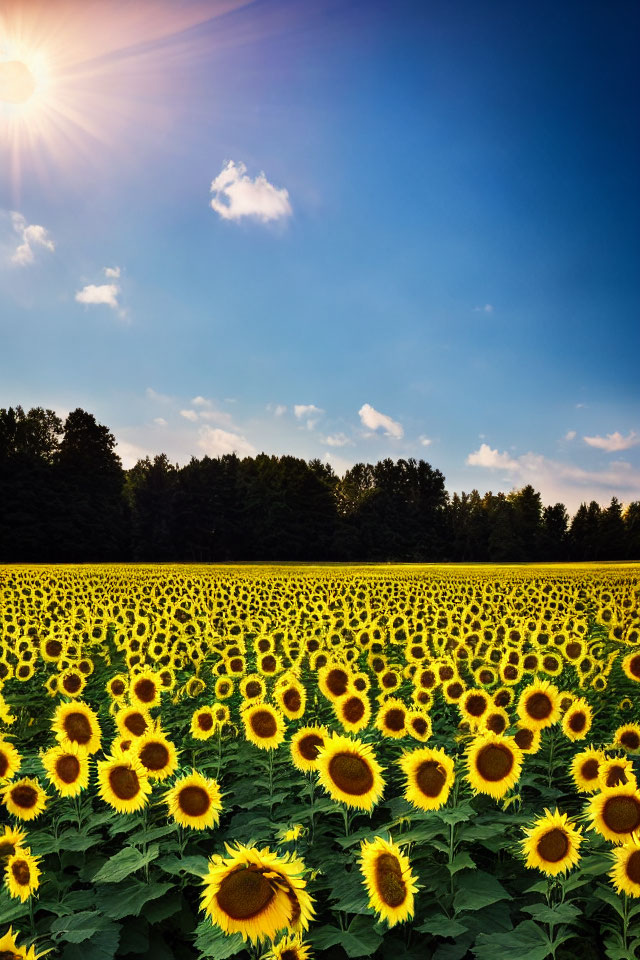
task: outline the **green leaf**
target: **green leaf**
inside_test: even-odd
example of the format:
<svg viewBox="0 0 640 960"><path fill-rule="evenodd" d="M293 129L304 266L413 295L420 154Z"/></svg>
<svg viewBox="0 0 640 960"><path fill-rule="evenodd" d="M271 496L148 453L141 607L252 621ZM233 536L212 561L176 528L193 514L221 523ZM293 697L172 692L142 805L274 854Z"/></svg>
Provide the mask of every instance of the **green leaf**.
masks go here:
<svg viewBox="0 0 640 960"><path fill-rule="evenodd" d="M553 954L553 945L544 930L533 921L527 920L520 924L512 931L491 934L479 933L474 946L474 954L477 960L494 960L498 957L502 960L543 960Z"/></svg>
<svg viewBox="0 0 640 960"><path fill-rule="evenodd" d="M458 921L450 918L443 914L438 914L429 918L416 928L417 932L431 933L434 936L458 938L469 929Z"/></svg>
<svg viewBox="0 0 640 960"><path fill-rule="evenodd" d="M173 889L171 893L156 900L151 901L145 905L144 915L148 922L151 926L155 925L183 910L188 913L188 908L180 891Z"/></svg>
<svg viewBox="0 0 640 960"><path fill-rule="evenodd" d="M178 875L182 873L186 873L200 877L204 877L208 871L208 861L206 857L198 855L194 855L183 857L179 857L175 855L166 855L157 860L157 864L164 872L174 875Z"/></svg>
<svg viewBox="0 0 640 960"><path fill-rule="evenodd" d="M159 856L159 846L155 843L144 853L133 847L126 847L113 856L98 870L92 879L97 883L118 883Z"/></svg>
<svg viewBox="0 0 640 960"><path fill-rule="evenodd" d="M496 878L485 872L476 870L471 872L461 872L457 880L457 888L454 898L454 906L456 913L465 910L474 911L504 899L511 899L509 894Z"/></svg>
<svg viewBox="0 0 640 960"><path fill-rule="evenodd" d="M211 960L226 960L242 951L245 945L240 934L227 935L219 928L213 925L207 920L200 923L196 929L196 936L195 943L202 957L211 958Z"/></svg>
<svg viewBox="0 0 640 960"><path fill-rule="evenodd" d="M109 888L100 894L100 908L107 916L115 920L129 916L138 917L145 904L162 896L174 886L169 882L160 883L154 882L149 884L133 879L114 888Z"/></svg>
<svg viewBox="0 0 640 960"><path fill-rule="evenodd" d="M549 924L573 923L576 919L582 915L582 911L574 905L570 903L560 903L550 907L543 903L521 907L522 911L528 913L532 918L540 923Z"/></svg>
<svg viewBox="0 0 640 960"><path fill-rule="evenodd" d="M68 943L62 955L61 960L88 960L89 956L93 960L114 960L118 946L121 927L113 923L109 928L99 932L81 944L76 942Z"/></svg>
<svg viewBox="0 0 640 960"><path fill-rule="evenodd" d="M594 892L594 896L606 903L614 909L622 919L624 916L624 909L622 896L616 894L611 887L599 884Z"/></svg>
<svg viewBox="0 0 640 960"><path fill-rule="evenodd" d="M0 924L6 924L18 919L29 914L29 907L28 902L22 902L18 899L11 898L3 890L0 896Z"/></svg>
<svg viewBox="0 0 640 960"><path fill-rule="evenodd" d="M467 851L461 851L454 856L453 861L449 864L447 866L452 876L461 870L467 868L475 868L475 863Z"/></svg>
<svg viewBox="0 0 640 960"><path fill-rule="evenodd" d="M90 911L83 911L56 919L51 926L51 932L60 939L77 944L81 943L93 937L96 933L111 932L115 929L119 933L120 927L94 909Z"/></svg>
<svg viewBox="0 0 640 960"><path fill-rule="evenodd" d="M382 941L382 935L374 928L378 925L373 918L356 916L346 930L330 925L326 925L310 933L310 940L317 949L325 949L339 944L350 958L369 957L373 955Z"/></svg>

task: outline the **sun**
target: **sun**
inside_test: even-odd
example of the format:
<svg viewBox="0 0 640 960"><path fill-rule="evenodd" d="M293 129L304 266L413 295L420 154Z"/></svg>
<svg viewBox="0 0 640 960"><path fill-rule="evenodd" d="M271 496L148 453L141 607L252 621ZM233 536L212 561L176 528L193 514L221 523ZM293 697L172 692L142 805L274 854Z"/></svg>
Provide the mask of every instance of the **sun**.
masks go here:
<svg viewBox="0 0 640 960"><path fill-rule="evenodd" d="M15 104L24 104L31 98L37 88L37 81L28 65L24 61L0 61L0 100L6 103Z"/></svg>

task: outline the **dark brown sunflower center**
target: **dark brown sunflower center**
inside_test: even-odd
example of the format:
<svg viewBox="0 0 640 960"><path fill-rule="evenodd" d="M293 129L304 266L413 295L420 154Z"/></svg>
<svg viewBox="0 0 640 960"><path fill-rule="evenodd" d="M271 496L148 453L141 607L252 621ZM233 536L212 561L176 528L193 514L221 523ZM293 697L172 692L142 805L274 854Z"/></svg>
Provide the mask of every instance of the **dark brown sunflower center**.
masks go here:
<svg viewBox="0 0 640 960"><path fill-rule="evenodd" d="M147 729L148 724L146 718L141 713L135 712L125 718L124 725L134 736L139 737L143 735Z"/></svg>
<svg viewBox="0 0 640 960"><path fill-rule="evenodd" d="M629 665L630 672L635 676L640 678L640 655L636 655L630 660Z"/></svg>
<svg viewBox="0 0 640 960"><path fill-rule="evenodd" d="M16 849L15 845L9 841L0 842L0 860L4 859L14 854Z"/></svg>
<svg viewBox="0 0 640 960"><path fill-rule="evenodd" d="M387 711L384 716L384 723L386 728L394 732L399 732L403 730L405 726L405 722L406 714L402 709L394 707Z"/></svg>
<svg viewBox="0 0 640 960"><path fill-rule="evenodd" d="M246 686L246 695L250 700L260 695L262 691L262 685L257 681L249 681Z"/></svg>
<svg viewBox="0 0 640 960"><path fill-rule="evenodd" d="M374 778L372 770L364 758L352 753L342 752L334 755L331 759L328 766L329 776L339 789L348 795L361 796L369 792L374 785Z"/></svg>
<svg viewBox="0 0 640 960"><path fill-rule="evenodd" d="M477 771L484 780L491 782L499 782L508 776L514 765L514 756L509 748L501 744L487 744L478 752L475 762Z"/></svg>
<svg viewBox="0 0 640 960"><path fill-rule="evenodd" d="M348 684L348 674L343 670L339 668L334 668L328 672L326 680L327 687L333 696L341 696L346 693Z"/></svg>
<svg viewBox="0 0 640 960"><path fill-rule="evenodd" d="M640 802L634 796L613 796L606 799L602 812L602 818L608 829L615 833L626 834L637 830L640 825Z"/></svg>
<svg viewBox="0 0 640 960"><path fill-rule="evenodd" d="M137 681L134 686L134 691L137 698L144 703L151 703L154 699L156 695L156 686L154 682L148 678L144 678L144 679Z"/></svg>
<svg viewBox="0 0 640 960"><path fill-rule="evenodd" d="M112 768L109 772L109 783L112 791L118 799L125 801L130 800L137 796L140 790L140 783L136 772L128 767L123 765L119 765Z"/></svg>
<svg viewBox="0 0 640 960"><path fill-rule="evenodd" d="M635 884L640 884L640 850L635 850L627 860L625 869L628 878Z"/></svg>
<svg viewBox="0 0 640 960"><path fill-rule="evenodd" d="M211 800L208 793L203 787L191 784L181 789L178 795L178 803L182 812L191 817L200 817L207 813L211 804Z"/></svg>
<svg viewBox="0 0 640 960"><path fill-rule="evenodd" d="M10 793L11 799L16 806L25 809L31 809L36 805L38 797L37 791L33 787L23 784L14 787Z"/></svg>
<svg viewBox="0 0 640 960"><path fill-rule="evenodd" d="M275 895L271 885L257 868L252 866L248 868L235 871L223 880L216 896L218 905L223 913L235 920L248 920L261 914L270 903Z"/></svg>
<svg viewBox="0 0 640 960"><path fill-rule="evenodd" d="M224 696L228 694L230 690L230 686L228 682L222 682L219 687L219 695Z"/></svg>
<svg viewBox="0 0 640 960"><path fill-rule="evenodd" d="M277 665L277 661L273 655L268 655L262 658L262 668L265 672L270 673L275 672Z"/></svg>
<svg viewBox="0 0 640 960"><path fill-rule="evenodd" d="M518 671L516 667L512 664L508 664L504 669L503 674L506 680L512 680L516 679L518 675Z"/></svg>
<svg viewBox="0 0 640 960"><path fill-rule="evenodd" d="M212 729L214 721L213 716L207 712L198 714L197 719L197 725L202 731L206 732Z"/></svg>
<svg viewBox="0 0 640 960"><path fill-rule="evenodd" d="M454 676L454 672L453 668L449 666L444 667L440 668L439 674L441 681L451 680Z"/></svg>
<svg viewBox="0 0 640 960"><path fill-rule="evenodd" d="M24 955L20 955L10 951L1 950L0 953L0 960L21 960Z"/></svg>
<svg viewBox="0 0 640 960"><path fill-rule="evenodd" d="M491 684L494 678L493 672L487 669L480 671L479 677L480 683L485 684Z"/></svg>
<svg viewBox="0 0 640 960"><path fill-rule="evenodd" d="M426 760L421 763L415 774L415 781L419 789L425 796L433 798L439 796L446 782L446 772L443 766L437 760Z"/></svg>
<svg viewBox="0 0 640 960"><path fill-rule="evenodd" d="M397 674L392 671L388 671L382 678L382 686L387 689L391 689L397 686L398 680Z"/></svg>
<svg viewBox="0 0 640 960"><path fill-rule="evenodd" d="M487 705L486 698L481 695L473 694L466 699L466 709L471 716L478 717L482 715L486 709Z"/></svg>
<svg viewBox="0 0 640 960"><path fill-rule="evenodd" d="M65 733L68 739L83 745L87 744L91 740L92 732L90 723L86 715L80 712L71 712L65 718L63 725Z"/></svg>
<svg viewBox="0 0 640 960"><path fill-rule="evenodd" d="M582 711L576 711L569 717L568 725L574 733L580 733L585 729L587 722L586 714Z"/></svg>
<svg viewBox="0 0 640 960"><path fill-rule="evenodd" d="M243 669L243 663L242 659L238 657L234 657L230 662L230 669L234 672L241 672Z"/></svg>
<svg viewBox="0 0 640 960"><path fill-rule="evenodd" d="M608 769L606 776L606 786L610 788L617 786L620 784L626 784L628 781L624 767L620 765L613 765Z"/></svg>
<svg viewBox="0 0 640 960"><path fill-rule="evenodd" d="M455 681L448 686L447 691L450 697L454 699L458 699L463 693L463 688L461 682Z"/></svg>
<svg viewBox="0 0 640 960"><path fill-rule="evenodd" d="M640 746L640 737L636 731L632 730L625 730L620 737L620 743L626 748L633 751L637 750Z"/></svg>
<svg viewBox="0 0 640 960"><path fill-rule="evenodd" d="M62 650L62 645L60 641L56 640L48 640L45 645L45 650L48 656L53 657L57 657L61 654Z"/></svg>
<svg viewBox="0 0 640 960"><path fill-rule="evenodd" d="M322 738L316 734L310 733L302 737L298 743L298 750L304 759L310 761L315 761L324 742Z"/></svg>
<svg viewBox="0 0 640 960"><path fill-rule="evenodd" d="M9 759L6 753L0 748L0 778L4 778L6 772L9 767Z"/></svg>
<svg viewBox="0 0 640 960"><path fill-rule="evenodd" d="M576 659L580 655L581 651L581 645L577 642L573 641L568 643L565 648L566 653L568 657L572 659Z"/></svg>
<svg viewBox="0 0 640 960"><path fill-rule="evenodd" d="M63 783L70 784L74 783L77 779L79 775L81 767L78 758L71 754L67 754L58 758L55 765L56 774Z"/></svg>
<svg viewBox="0 0 640 960"><path fill-rule="evenodd" d="M67 692L71 694L78 692L82 684L82 680L78 674L71 674L63 678L62 685Z"/></svg>
<svg viewBox="0 0 640 960"><path fill-rule="evenodd" d="M361 720L365 713L365 705L359 697L349 697L343 705L342 711L345 719L350 723L357 723Z"/></svg>
<svg viewBox="0 0 640 960"><path fill-rule="evenodd" d="M170 753L166 745L158 741L152 741L145 744L139 753L139 758L141 762L148 770L155 771L164 769L168 764L170 757Z"/></svg>
<svg viewBox="0 0 640 960"><path fill-rule="evenodd" d="M559 665L558 660L552 656L548 656L543 659L543 665L545 669L549 671L553 671L557 670Z"/></svg>
<svg viewBox="0 0 640 960"><path fill-rule="evenodd" d="M123 681L119 679L117 679L112 682L111 687L111 691L113 695L117 697L121 696L125 691L125 685Z"/></svg>
<svg viewBox="0 0 640 960"><path fill-rule="evenodd" d="M499 734L503 733L506 727L506 719L500 714L495 713L490 715L486 722L487 724L487 728L493 732Z"/></svg>
<svg viewBox="0 0 640 960"><path fill-rule="evenodd" d="M286 690L283 696L283 702L287 710L293 713L299 711L302 704L301 696L298 690L294 688L291 688Z"/></svg>
<svg viewBox="0 0 640 960"><path fill-rule="evenodd" d="M388 853L383 853L377 858L375 866L375 883L377 892L381 900L389 907L396 908L403 904L407 895L406 885L403 880L401 867L398 858Z"/></svg>
<svg viewBox="0 0 640 960"><path fill-rule="evenodd" d="M11 869L12 873L18 885L23 886L28 886L31 880L29 865L25 860L20 859L12 862Z"/></svg>
<svg viewBox="0 0 640 960"><path fill-rule="evenodd" d="M428 724L425 718L421 717L417 717L411 721L411 725L414 731L420 736L424 736L428 729Z"/></svg>
<svg viewBox="0 0 640 960"><path fill-rule="evenodd" d="M421 672L419 683L423 688L428 689L432 688L436 684L436 679L435 674L430 670Z"/></svg>
<svg viewBox="0 0 640 960"><path fill-rule="evenodd" d="M527 750L531 748L534 738L534 733L530 729L522 728L517 731L514 737L516 744L523 750Z"/></svg>
<svg viewBox="0 0 640 960"><path fill-rule="evenodd" d="M554 828L543 835L537 842L537 851L541 859L547 862L555 863L563 859L569 850L569 841L565 832L558 828Z"/></svg>
<svg viewBox="0 0 640 960"><path fill-rule="evenodd" d="M529 655L524 658L523 665L526 670L535 670L537 666L537 657L534 655Z"/></svg>
<svg viewBox="0 0 640 960"><path fill-rule="evenodd" d="M293 948L288 948L281 952L280 956L280 960L300 960L300 955L295 947Z"/></svg>
<svg viewBox="0 0 640 960"><path fill-rule="evenodd" d="M544 692L536 692L526 699L526 711L530 717L536 720L542 720L548 718L552 712L553 706L551 699Z"/></svg>
<svg viewBox="0 0 640 960"><path fill-rule="evenodd" d="M251 717L250 721L251 727L256 736L262 739L269 739L275 735L277 731L277 723L275 718L271 712L267 710L257 710Z"/></svg>

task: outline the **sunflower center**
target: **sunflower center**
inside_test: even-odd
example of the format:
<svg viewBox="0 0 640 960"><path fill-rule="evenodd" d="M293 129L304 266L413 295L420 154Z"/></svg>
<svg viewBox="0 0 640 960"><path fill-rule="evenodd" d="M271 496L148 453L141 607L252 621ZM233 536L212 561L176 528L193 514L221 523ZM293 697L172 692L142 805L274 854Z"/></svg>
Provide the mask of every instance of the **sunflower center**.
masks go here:
<svg viewBox="0 0 640 960"><path fill-rule="evenodd" d="M426 760L420 764L415 775L416 784L424 795L432 798L440 795L446 781L446 772L441 764L435 760Z"/></svg>
<svg viewBox="0 0 640 960"><path fill-rule="evenodd" d="M286 948L280 955L280 960L299 960L299 954L295 948Z"/></svg>
<svg viewBox="0 0 640 960"><path fill-rule="evenodd" d="M187 815L193 817L200 817L206 814L211 804L210 798L207 792L203 787L191 784L185 787L179 792L178 801L181 811Z"/></svg>
<svg viewBox="0 0 640 960"><path fill-rule="evenodd" d="M636 731L628 730L623 732L620 737L620 741L627 749L635 751L640 747L640 737Z"/></svg>
<svg viewBox="0 0 640 960"><path fill-rule="evenodd" d="M76 674L72 674L64 678L63 682L63 686L65 690L69 693L76 693L80 688L82 684L81 678Z"/></svg>
<svg viewBox="0 0 640 960"><path fill-rule="evenodd" d="M482 684L489 684L493 681L494 677L492 671L488 670L482 670L479 675L479 679Z"/></svg>
<svg viewBox="0 0 640 960"><path fill-rule="evenodd" d="M528 750L532 746L534 735L532 730L526 728L522 728L516 732L514 737L516 744L521 748L519 749Z"/></svg>
<svg viewBox="0 0 640 960"><path fill-rule="evenodd" d="M602 810L602 818L606 826L615 833L630 833L638 829L640 825L640 803L634 796L614 796L607 799Z"/></svg>
<svg viewBox="0 0 640 960"><path fill-rule="evenodd" d="M514 755L507 747L501 744L486 744L478 753L475 761L477 770L484 780L491 782L497 782L506 778L512 770L514 763Z"/></svg>
<svg viewBox="0 0 640 960"><path fill-rule="evenodd" d="M62 650L62 645L60 641L54 640L50 640L46 642L45 648L47 655L53 657L57 657L61 654Z"/></svg>
<svg viewBox="0 0 640 960"><path fill-rule="evenodd" d="M250 724L257 737L264 739L269 739L277 733L277 723L275 718L271 712L267 710L259 710L251 716Z"/></svg>
<svg viewBox="0 0 640 960"><path fill-rule="evenodd" d="M376 859L375 872L376 888L379 896L388 907L397 908L405 901L407 893L405 884L402 878L402 871L398 859L390 853L383 853Z"/></svg>
<svg viewBox="0 0 640 960"><path fill-rule="evenodd" d="M64 730L69 740L74 741L82 745L87 744L91 739L92 732L90 723L85 714L78 711L69 713L64 720Z"/></svg>
<svg viewBox="0 0 640 960"><path fill-rule="evenodd" d="M487 705L486 698L478 694L473 694L467 699L466 706L468 713L475 717L481 716L485 710Z"/></svg>
<svg viewBox="0 0 640 960"><path fill-rule="evenodd" d="M301 755L308 761L315 761L319 755L319 751L324 742L322 738L316 734L310 733L301 738L298 744L298 749Z"/></svg>
<svg viewBox="0 0 640 960"><path fill-rule="evenodd" d="M251 699L259 696L262 690L262 685L257 681L250 681L246 686L246 696Z"/></svg>
<svg viewBox="0 0 640 960"><path fill-rule="evenodd" d="M14 877L17 883L21 886L28 886L30 882L30 872L28 863L24 860L17 860L12 863L11 868Z"/></svg>
<svg viewBox="0 0 640 960"><path fill-rule="evenodd" d="M631 660L629 664L629 668L631 673L635 676L640 678L640 655L635 655Z"/></svg>
<svg viewBox="0 0 640 960"><path fill-rule="evenodd" d="M423 717L419 717L412 720L412 728L419 736L423 736L427 732L428 726L427 722Z"/></svg>
<svg viewBox="0 0 640 960"><path fill-rule="evenodd" d="M147 722L145 718L141 713L135 712L128 716L124 721L124 725L134 736L139 737L143 735L147 728Z"/></svg>
<svg viewBox="0 0 640 960"><path fill-rule="evenodd" d="M565 650L568 657L572 659L576 659L579 655L581 651L581 645L574 641L567 644Z"/></svg>
<svg viewBox="0 0 640 960"><path fill-rule="evenodd" d="M399 708L392 708L386 712L384 720L385 725L390 731L399 732L405 728L405 712Z"/></svg>
<svg viewBox="0 0 640 960"><path fill-rule="evenodd" d="M606 777L606 786L610 788L617 786L620 784L626 784L628 780L623 766L619 765L613 765L608 771Z"/></svg>
<svg viewBox="0 0 640 960"><path fill-rule="evenodd" d="M555 863L563 859L569 850L569 841L565 832L558 828L554 828L543 835L537 843L537 851L540 857L546 862Z"/></svg>
<svg viewBox="0 0 640 960"><path fill-rule="evenodd" d="M462 695L463 689L462 684L456 681L448 686L448 693L450 697L456 699Z"/></svg>
<svg viewBox="0 0 640 960"><path fill-rule="evenodd" d="M211 714L207 712L199 714L197 718L197 724L200 729L206 732L213 728L213 718Z"/></svg>
<svg viewBox="0 0 640 960"><path fill-rule="evenodd" d="M328 690L335 696L341 696L347 691L348 679L348 675L343 669L335 668L330 670L327 676L326 683Z"/></svg>
<svg viewBox="0 0 640 960"><path fill-rule="evenodd" d="M119 679L112 681L111 687L111 691L114 696L118 697L122 695L125 691L125 685L123 681Z"/></svg>
<svg viewBox="0 0 640 960"><path fill-rule="evenodd" d="M272 673L276 670L277 665L277 661L273 655L268 655L262 658L262 668L265 672Z"/></svg>
<svg viewBox="0 0 640 960"><path fill-rule="evenodd" d="M571 730L575 733L581 732L585 729L587 720L585 713L581 711L577 711L571 715L568 724Z"/></svg>
<svg viewBox="0 0 640 960"><path fill-rule="evenodd" d="M38 797L37 791L31 786L23 784L15 787L11 791L10 795L13 802L16 806L25 809L31 809L36 805Z"/></svg>
<svg viewBox="0 0 640 960"><path fill-rule="evenodd" d="M155 771L161 770L168 764L170 757L169 751L165 745L156 741L145 744L139 753L139 758L142 763L148 770Z"/></svg>
<svg viewBox="0 0 640 960"><path fill-rule="evenodd" d="M343 704L343 715L346 720L351 723L356 723L360 721L364 715L365 711L365 706L362 700L358 697L351 697Z"/></svg>
<svg viewBox="0 0 640 960"><path fill-rule="evenodd" d="M9 766L9 759L4 751L0 750L0 778L4 778L4 777Z"/></svg>
<svg viewBox="0 0 640 960"><path fill-rule="evenodd" d="M518 674L517 668L510 664L505 667L503 672L505 678L509 680L513 680L517 678Z"/></svg>
<svg viewBox="0 0 640 960"><path fill-rule="evenodd" d="M14 844L9 841L3 841L0 845L0 860L4 859L14 854L16 849Z"/></svg>
<svg viewBox="0 0 640 960"><path fill-rule="evenodd" d="M502 734L506 727L506 719L500 714L495 713L491 715L487 721L487 726L493 733Z"/></svg>
<svg viewBox="0 0 640 960"><path fill-rule="evenodd" d="M366 761L361 757L352 753L342 752L332 756L328 766L328 771L331 778L340 790L351 795L360 796L369 792L374 785L374 779L372 771Z"/></svg>
<svg viewBox="0 0 640 960"><path fill-rule="evenodd" d="M291 712L297 712L300 708L302 703L300 694L298 690L291 688L284 693L283 700L285 707Z"/></svg>
<svg viewBox="0 0 640 960"><path fill-rule="evenodd" d="M597 779L599 770L599 761L593 757L584 762L581 768L581 775L584 780L588 781Z"/></svg>
<svg viewBox="0 0 640 960"><path fill-rule="evenodd" d="M135 694L139 700L145 703L149 703L153 701L156 695L156 687L153 681L147 678L144 678L136 683L134 687Z"/></svg>
<svg viewBox="0 0 640 960"><path fill-rule="evenodd" d="M112 791L119 800L131 800L140 792L140 785L138 777L135 771L124 765L117 765L109 771L109 783Z"/></svg>
<svg viewBox="0 0 640 960"><path fill-rule="evenodd" d="M252 866L248 868L235 871L223 880L216 896L219 907L228 916L235 920L248 920L262 913L275 896L274 891L269 883L258 869Z"/></svg>
<svg viewBox="0 0 640 960"><path fill-rule="evenodd" d="M58 758L55 765L55 770L58 777L63 783L70 784L74 783L78 778L80 771L80 762L76 756L68 754Z"/></svg>
<svg viewBox="0 0 640 960"><path fill-rule="evenodd" d="M21 956L11 951L2 950L0 953L0 960L21 960Z"/></svg>
<svg viewBox="0 0 640 960"><path fill-rule="evenodd" d="M628 859L625 867L627 876L633 883L640 884L640 850L635 850Z"/></svg>
<svg viewBox="0 0 640 960"><path fill-rule="evenodd" d="M536 720L542 720L547 718L552 713L552 703L550 698L543 692L537 692L530 696L526 702L526 709L529 716Z"/></svg>

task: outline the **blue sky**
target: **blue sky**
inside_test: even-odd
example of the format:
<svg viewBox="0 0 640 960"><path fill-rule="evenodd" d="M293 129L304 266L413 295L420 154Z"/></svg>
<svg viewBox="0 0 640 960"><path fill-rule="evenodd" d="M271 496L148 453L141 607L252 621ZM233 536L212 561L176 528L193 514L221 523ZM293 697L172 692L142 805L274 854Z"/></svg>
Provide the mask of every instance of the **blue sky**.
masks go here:
<svg viewBox="0 0 640 960"><path fill-rule="evenodd" d="M640 499L640 411L638 385L638 73L636 49L640 15L636 2L377 2L256 0L87 4L74 0L13 2L0 22L0 405L44 405L64 413L81 405L114 430L125 465L162 450L179 463L206 453L291 453L330 461L337 468L385 457L423 457L444 472L449 490L508 489L532 482L548 503ZM26 62L40 86L26 104L12 104L2 62Z"/></svg>

